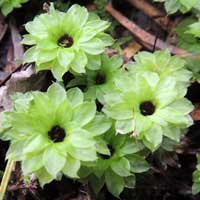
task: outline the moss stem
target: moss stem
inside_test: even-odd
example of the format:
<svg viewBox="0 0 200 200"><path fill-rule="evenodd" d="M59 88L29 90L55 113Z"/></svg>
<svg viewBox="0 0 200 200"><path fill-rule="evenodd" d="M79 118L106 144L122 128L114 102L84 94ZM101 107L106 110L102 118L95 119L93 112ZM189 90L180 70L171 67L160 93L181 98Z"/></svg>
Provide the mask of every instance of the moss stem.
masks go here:
<svg viewBox="0 0 200 200"><path fill-rule="evenodd" d="M15 162L11 160L8 160L5 171L4 170L4 174L1 182L0 189L0 200L3 200L4 198L4 197L7 187L11 174L12 170L14 166Z"/></svg>

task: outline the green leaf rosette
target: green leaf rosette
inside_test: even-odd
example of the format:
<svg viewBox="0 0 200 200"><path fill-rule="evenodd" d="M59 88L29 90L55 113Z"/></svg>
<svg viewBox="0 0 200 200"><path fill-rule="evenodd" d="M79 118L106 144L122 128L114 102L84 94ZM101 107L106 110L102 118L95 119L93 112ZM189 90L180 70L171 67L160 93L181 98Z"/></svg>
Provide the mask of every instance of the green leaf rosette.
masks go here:
<svg viewBox="0 0 200 200"><path fill-rule="evenodd" d="M187 91L187 87L189 86L189 81L192 77L192 72L187 69L186 66L186 61L183 59L177 56L171 56L169 50L165 49L166 50L157 51L153 53L147 52L140 52L136 55L134 57L135 62L133 64L129 64L128 63L127 68L131 71L129 72L134 74L138 71L148 71L157 73L160 77L161 79L169 76L174 78L176 81L176 87L180 92L180 96L184 97Z"/></svg>
<svg viewBox="0 0 200 200"><path fill-rule="evenodd" d="M190 30L186 31L186 33L190 33L194 35L194 36L199 38L200 36L200 21L193 23L190 25L189 24L189 29Z"/></svg>
<svg viewBox="0 0 200 200"><path fill-rule="evenodd" d="M115 83L119 90L118 92L108 94L104 96L105 104L103 111L106 115L116 120L115 126L117 133L122 134L134 133L138 139L141 139L148 148L153 151L157 149L161 144L164 136L176 141L179 141L182 130L188 127L192 124L192 120L189 114L193 109L191 102L184 98L180 98L178 94L181 92L176 89L176 81L171 76L160 79L159 74L152 72L139 72L134 75L128 75L115 80Z"/></svg>
<svg viewBox="0 0 200 200"><path fill-rule="evenodd" d="M7 16L10 12L11 13L14 8L20 8L22 3L24 3L28 1L29 0L0 0L0 5L1 13L2 11L3 15Z"/></svg>
<svg viewBox="0 0 200 200"><path fill-rule="evenodd" d="M42 186L54 179L58 179L63 174L72 178L78 178L77 174L82 162L95 161L97 157L96 137L107 131L111 127L111 122L102 115L96 115L96 106L93 101L83 101L83 93L77 88L70 89L66 92L59 84L53 83L55 84L51 85L46 93L40 92L33 92L23 98L18 99L16 97L14 110L9 112L5 112L3 116L3 124L7 126L1 132L1 138L12 141L7 154L7 158L12 160L21 161L22 165L23 174L28 175L32 173L36 174Z"/></svg>
<svg viewBox="0 0 200 200"><path fill-rule="evenodd" d="M87 99L91 99L93 100L98 99L99 102L104 103L104 101L103 96L107 93L113 92L115 89L114 79L121 76L122 72L122 68L123 61L121 57L117 55L116 56L112 56L111 58L104 54L98 56L99 59L92 63L88 63L86 73L86 75L80 76L78 76L69 83L68 86L69 87L80 85L82 85L86 87L85 98Z"/></svg>
<svg viewBox="0 0 200 200"><path fill-rule="evenodd" d="M22 43L33 46L24 53L24 63L29 62L35 62L37 71L50 69L57 80L62 80L63 74L70 70L71 72L80 74L86 72L85 68L88 63L95 62L99 54L103 53L106 47L112 44L113 40L110 35L103 32L109 27L110 23L102 20L96 15L88 12L86 8L76 5L71 6L66 13L55 10L52 4L51 4L49 13L42 14L36 17L32 22L28 22L25 27L29 34L25 35Z"/></svg>
<svg viewBox="0 0 200 200"><path fill-rule="evenodd" d="M154 0L154 2L164 2L165 8L167 12L167 13L172 14L177 12L178 11L182 12L180 13L185 13L190 11L190 10L194 8L198 8L199 4L199 0Z"/></svg>
<svg viewBox="0 0 200 200"><path fill-rule="evenodd" d="M121 135L115 135L115 132L112 130L108 131L103 140L107 146L107 152L105 151L99 154L99 159L95 163L95 164L91 169L91 173L89 177L89 181L91 186L96 193L100 193L99 192L105 184L108 190L108 191L114 195L114 196L119 197L120 193L126 188L134 188L135 184L135 173L141 173L147 171L149 168L149 166L143 155L140 155L139 152L144 149L144 145L133 138ZM85 170L82 171L85 172Z"/></svg>

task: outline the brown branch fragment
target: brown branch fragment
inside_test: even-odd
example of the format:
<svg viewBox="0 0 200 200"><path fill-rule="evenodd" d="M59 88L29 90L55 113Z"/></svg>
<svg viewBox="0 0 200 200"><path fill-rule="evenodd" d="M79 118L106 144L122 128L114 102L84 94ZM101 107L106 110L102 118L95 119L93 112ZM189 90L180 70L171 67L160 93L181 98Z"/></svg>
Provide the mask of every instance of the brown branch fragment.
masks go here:
<svg viewBox="0 0 200 200"><path fill-rule="evenodd" d="M179 55L179 56L184 58L187 57L192 57L195 59L200 60L200 55L197 55L189 52L183 49L178 48L165 42L160 39L157 39L157 42L155 36L145 31L137 25L132 21L131 21L123 15L118 11L112 7L108 5L106 5L105 8L106 11L111 15L123 26L128 30L143 43L146 47L147 48L151 50L155 45L155 49L169 49L169 51L173 54ZM156 40L156 45L155 43Z"/></svg>
<svg viewBox="0 0 200 200"><path fill-rule="evenodd" d="M129 61L140 49L141 51L142 46L138 43L135 41L131 41L126 48L123 49L123 56L125 61Z"/></svg>
<svg viewBox="0 0 200 200"><path fill-rule="evenodd" d="M166 14L162 12L144 0L127 0L127 1L139 10L140 10L146 14L146 15L150 17L159 25L164 29L167 30L169 30L173 23L166 15Z"/></svg>
<svg viewBox="0 0 200 200"><path fill-rule="evenodd" d="M191 114L192 117L194 121L199 121L200 119L200 103L197 103L193 106L195 106L195 108Z"/></svg>

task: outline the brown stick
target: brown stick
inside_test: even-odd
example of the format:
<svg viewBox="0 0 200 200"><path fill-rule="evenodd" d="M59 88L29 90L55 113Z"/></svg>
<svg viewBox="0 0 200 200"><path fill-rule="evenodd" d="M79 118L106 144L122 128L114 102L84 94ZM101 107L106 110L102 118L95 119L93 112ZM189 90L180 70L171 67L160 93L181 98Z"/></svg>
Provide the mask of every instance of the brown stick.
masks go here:
<svg viewBox="0 0 200 200"><path fill-rule="evenodd" d="M142 44L141 46L138 42L134 41L131 41L123 50L123 57L125 62L128 62L131 58L132 60L132 58L136 53L142 49Z"/></svg>
<svg viewBox="0 0 200 200"><path fill-rule="evenodd" d="M145 31L137 25L135 23L124 16L118 11L112 7L108 5L106 5L105 8L105 10L109 13L123 26L127 29L140 40L143 44L147 44L148 45L144 45L149 49L150 49L151 51L155 44L155 48L158 49L169 49L169 51L173 54L179 55L179 56L184 58L187 57L192 57L198 60L200 60L200 55L196 55L187 51L176 47L165 42L160 39L157 39L156 45L155 43L156 39L155 36Z"/></svg>
<svg viewBox="0 0 200 200"><path fill-rule="evenodd" d="M196 103L195 106L195 108L191 114L192 117L194 121L199 121L200 119L200 103Z"/></svg>
<svg viewBox="0 0 200 200"><path fill-rule="evenodd" d="M173 23L166 15L166 14L162 12L144 0L127 0L128 2L138 9L142 11L147 15L152 18L153 18L153 19L159 26L160 24L162 28L166 30L169 30L171 26Z"/></svg>

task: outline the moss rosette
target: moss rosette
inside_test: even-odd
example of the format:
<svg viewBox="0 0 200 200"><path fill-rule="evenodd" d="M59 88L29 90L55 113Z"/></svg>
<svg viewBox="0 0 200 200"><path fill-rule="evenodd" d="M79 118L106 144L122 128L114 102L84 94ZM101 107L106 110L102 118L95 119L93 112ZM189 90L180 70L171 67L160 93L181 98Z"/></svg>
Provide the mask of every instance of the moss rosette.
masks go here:
<svg viewBox="0 0 200 200"><path fill-rule="evenodd" d="M190 30L186 31L186 33L190 33L194 35L195 37L199 38L200 36L200 19L199 21L194 23L190 25L189 24L189 29Z"/></svg>
<svg viewBox="0 0 200 200"><path fill-rule="evenodd" d="M181 134L185 128L189 127L192 123L192 120L189 114L193 109L191 102L184 98L180 98L179 95L180 91L176 87L176 82L173 77L168 77L161 79L157 73L151 72L139 72L134 75L128 74L115 81L116 86L118 87L119 91L114 93L105 95L104 98L106 102L103 111L106 115L116 120L115 127L118 134L126 134L130 133L134 135L144 143L150 150L154 151L162 144L163 136L179 142Z"/></svg>
<svg viewBox="0 0 200 200"><path fill-rule="evenodd" d="M102 115L96 115L96 106L94 102L84 101L83 98L83 93L77 88L70 89L66 92L59 84L55 83L51 85L46 93L38 92L32 92L29 97L24 98L24 103L16 104L13 111L4 113L4 124L8 124L5 130L1 135L1 138L12 141L7 154L7 158L12 160L21 161L22 165L23 174L28 175L32 173L35 173L39 180L41 185L48 183L54 179L58 179L63 174L72 178L78 178L77 174L82 162L93 161L97 159L96 137L107 131L111 125L110 121Z"/></svg>
<svg viewBox="0 0 200 200"><path fill-rule="evenodd" d="M135 62L127 65L127 67L130 71L130 73L134 74L138 71L145 71L154 72L158 74L161 79L169 76L174 78L176 82L176 86L177 90L180 90L180 97L184 97L187 91L187 87L188 87L190 83L190 79L192 78L192 72L187 69L186 66L186 61L183 59L177 56L171 56L169 50L165 49L166 50L157 51L153 53L147 52L140 52L134 56L134 58Z"/></svg>
<svg viewBox="0 0 200 200"><path fill-rule="evenodd" d="M69 82L68 87L73 87L79 85L85 86L86 87L84 95L85 99L96 100L96 99L103 104L104 102L104 98L103 98L105 94L112 92L116 89L115 87L114 80L119 77L123 74L123 68L122 70L123 61L121 57L117 55L110 57L104 54L101 54L97 59L95 63L91 63L90 65L87 65L86 75L81 76L77 76L76 78Z"/></svg>
<svg viewBox="0 0 200 200"><path fill-rule="evenodd" d="M109 93L115 90L115 86L114 81L117 77L119 77L122 72L122 69L121 69L123 62L122 58L119 56L113 56L110 58L106 55L102 54L104 55L101 55L101 64L99 69L95 70L87 70L87 85L86 83L87 90L85 94L86 98L90 99L94 98L98 99L101 103L105 103L104 102L103 96L107 93Z"/></svg>
<svg viewBox="0 0 200 200"><path fill-rule="evenodd" d="M178 11L180 11L182 13L186 13L190 11L195 8L198 9L199 5L199 1L197 0L154 0L154 2L164 2L165 8L166 10L169 14L173 14L177 12Z"/></svg>
<svg viewBox="0 0 200 200"><path fill-rule="evenodd" d="M105 48L113 43L113 39L107 34L103 32L109 27L110 23L102 20L96 15L92 13L88 13L87 9L76 4L70 7L66 13L55 10L52 4L51 4L49 13L42 14L36 17L32 22L28 22L25 27L29 34L24 35L23 44L29 45L33 46L24 53L24 63L29 62L35 62L37 71L50 69L57 80L62 80L62 76L69 70L73 73L78 74L84 73L86 72L85 68L87 64L95 61L98 55L104 52Z"/></svg>
<svg viewBox="0 0 200 200"><path fill-rule="evenodd" d="M128 137L123 135L116 135L114 130L112 129L107 132L103 140L107 146L107 152L105 151L101 154L98 155L99 159L95 162L95 166L90 169L91 173L89 177L89 181L91 186L96 193L100 193L99 192L105 184L110 193L119 198L120 193L126 188L134 188L135 184L135 173L141 173L147 171L149 168L149 166L143 155L141 155L141 151L144 149L144 145L133 138Z"/></svg>

